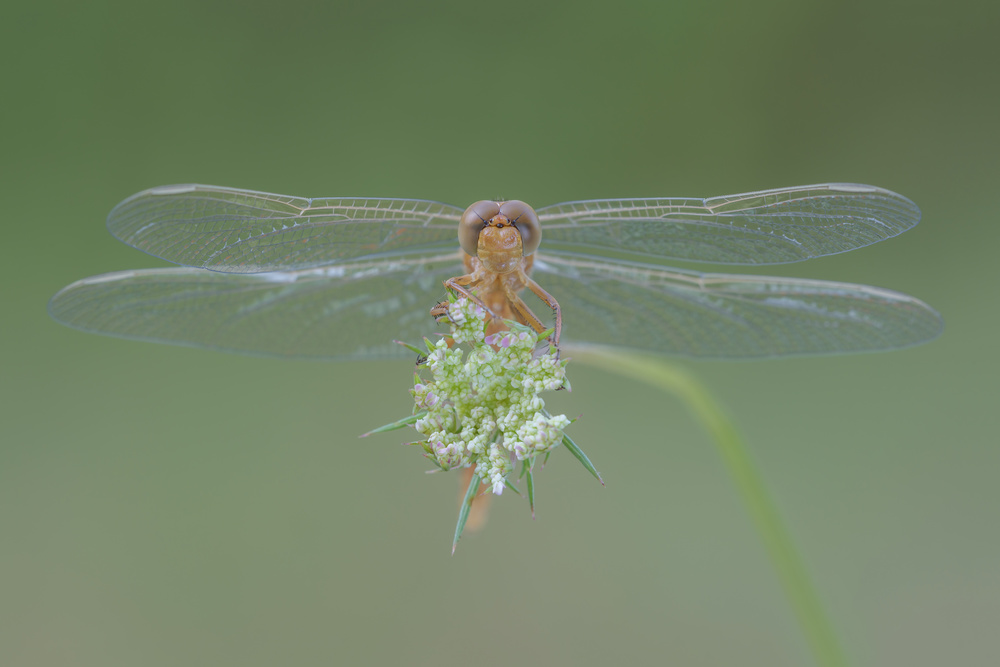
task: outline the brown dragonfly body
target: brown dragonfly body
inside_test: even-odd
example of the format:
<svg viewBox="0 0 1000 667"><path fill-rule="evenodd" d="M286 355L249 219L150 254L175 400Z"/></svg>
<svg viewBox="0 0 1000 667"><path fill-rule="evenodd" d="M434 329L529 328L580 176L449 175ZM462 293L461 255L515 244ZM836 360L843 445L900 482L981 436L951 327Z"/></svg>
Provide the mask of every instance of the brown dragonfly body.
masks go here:
<svg viewBox="0 0 1000 667"><path fill-rule="evenodd" d="M494 201L484 200L471 205L463 215L459 227L459 237L466 274L443 281L446 288L474 301L484 308L492 317L487 334L503 329L502 319L515 320L531 327L540 333L548 329L519 296L526 287L554 311L555 323L550 341L557 348L562 327L561 309L556 299L538 285L530 276L535 251L541 239L541 228L537 216L531 207L520 201ZM447 310L447 302L441 302L432 309L431 314L439 319Z"/></svg>

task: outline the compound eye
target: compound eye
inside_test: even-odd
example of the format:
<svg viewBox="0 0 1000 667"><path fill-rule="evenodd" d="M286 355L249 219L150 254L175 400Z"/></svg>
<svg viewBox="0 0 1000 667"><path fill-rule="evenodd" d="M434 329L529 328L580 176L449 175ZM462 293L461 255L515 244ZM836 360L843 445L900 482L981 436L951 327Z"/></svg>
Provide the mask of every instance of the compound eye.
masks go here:
<svg viewBox="0 0 1000 667"><path fill-rule="evenodd" d="M502 203L500 211L517 228L521 236L523 256L529 256L537 250L541 239L541 228L535 211L525 201L513 200Z"/></svg>
<svg viewBox="0 0 1000 667"><path fill-rule="evenodd" d="M468 207L461 218L458 233L460 244L464 252L473 257L477 256L479 233L486 226L488 222L500 212L500 205L494 201L483 200L475 203Z"/></svg>

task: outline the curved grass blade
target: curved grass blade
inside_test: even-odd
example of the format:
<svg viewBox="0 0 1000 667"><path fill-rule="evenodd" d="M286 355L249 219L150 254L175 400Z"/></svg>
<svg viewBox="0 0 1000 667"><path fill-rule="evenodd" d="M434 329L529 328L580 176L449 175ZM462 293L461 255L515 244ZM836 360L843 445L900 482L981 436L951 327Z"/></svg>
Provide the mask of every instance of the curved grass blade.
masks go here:
<svg viewBox="0 0 1000 667"><path fill-rule="evenodd" d="M692 374L648 356L605 350L574 352L574 359L641 381L673 394L682 400L709 433L741 496L776 571L817 663L825 667L843 667L848 664L839 642L798 552L735 425L711 394Z"/></svg>

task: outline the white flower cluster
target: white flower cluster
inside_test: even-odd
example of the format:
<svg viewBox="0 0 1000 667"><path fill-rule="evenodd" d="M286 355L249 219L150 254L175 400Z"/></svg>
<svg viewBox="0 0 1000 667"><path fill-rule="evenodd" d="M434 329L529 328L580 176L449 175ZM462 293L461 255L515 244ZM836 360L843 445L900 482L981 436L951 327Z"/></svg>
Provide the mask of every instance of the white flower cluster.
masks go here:
<svg viewBox="0 0 1000 667"><path fill-rule="evenodd" d="M558 445L570 420L563 415L547 417L543 412L544 402L537 394L565 386L565 362L559 360L554 349L542 354L534 353L540 336L529 328L509 321L507 330L486 336L486 312L472 301L462 298L450 305L448 312L454 346L445 338L433 346L423 366L434 375L431 381L416 380L412 393L418 409L428 413L413 425L426 439L423 443L426 455L444 469L475 466L479 478L491 484L494 494L501 494L508 476L514 469L514 460L525 461ZM472 349L466 354L456 343L467 343Z"/></svg>

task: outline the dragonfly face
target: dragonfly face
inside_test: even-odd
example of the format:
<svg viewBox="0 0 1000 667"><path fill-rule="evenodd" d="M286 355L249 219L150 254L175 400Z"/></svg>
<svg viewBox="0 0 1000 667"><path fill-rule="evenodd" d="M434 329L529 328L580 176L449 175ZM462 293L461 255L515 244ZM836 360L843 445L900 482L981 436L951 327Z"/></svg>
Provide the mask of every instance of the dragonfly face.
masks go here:
<svg viewBox="0 0 1000 667"><path fill-rule="evenodd" d="M262 355L334 359L402 357L410 354L390 341L417 340L430 333L426 312L443 295L442 284L457 292L474 293L497 314L526 322L539 331L547 328L519 298L526 288L553 309L557 340L561 323L566 321L566 343L622 346L654 353L706 358L753 358L885 350L919 344L938 336L943 325L937 313L918 299L892 291L848 283L679 270L666 266L669 260L755 265L794 262L860 248L902 233L919 222L919 209L905 197L870 185L822 184L708 198L607 199L569 202L535 209L520 201L481 201L464 210L442 203L410 199L305 198L202 185L165 186L141 192L119 203L108 217L108 230L123 242L183 267L120 272L83 279L63 289L50 300L49 311L61 323L98 333ZM457 227L462 254L454 247Z"/></svg>
<svg viewBox="0 0 1000 667"><path fill-rule="evenodd" d="M521 200L497 202L488 200L474 203L463 213L459 226L459 241L462 248L468 255L477 257L489 271L500 274L509 273L524 263L521 259L535 253L541 239L541 228L535 211Z"/></svg>

